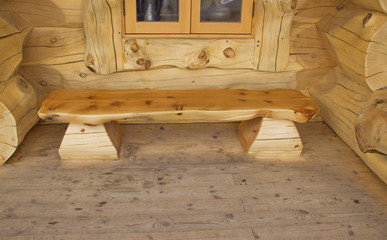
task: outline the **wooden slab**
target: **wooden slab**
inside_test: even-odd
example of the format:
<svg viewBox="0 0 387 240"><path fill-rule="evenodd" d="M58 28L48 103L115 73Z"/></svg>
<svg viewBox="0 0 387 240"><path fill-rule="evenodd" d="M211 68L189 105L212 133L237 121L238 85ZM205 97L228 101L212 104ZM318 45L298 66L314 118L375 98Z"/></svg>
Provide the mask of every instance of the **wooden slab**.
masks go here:
<svg viewBox="0 0 387 240"><path fill-rule="evenodd" d="M69 124L59 150L59 154L62 160L80 163L85 162L90 163L97 160L118 160L121 146L121 132L119 124L115 121L98 125L89 125L73 123Z"/></svg>
<svg viewBox="0 0 387 240"><path fill-rule="evenodd" d="M249 155L254 155L260 157L298 157L302 153L303 145L296 127L292 121L280 119L260 118L254 119L242 122L239 128L239 137L243 150Z"/></svg>
<svg viewBox="0 0 387 240"><path fill-rule="evenodd" d="M297 90L239 90L234 90L60 90L51 92L42 105L39 111L39 116L43 119L61 122L99 124L115 120L125 120L125 122L146 123L203 122L231 122L248 120L258 117L264 117L286 119L297 122L306 122L320 111L314 106L311 98L305 96Z"/></svg>

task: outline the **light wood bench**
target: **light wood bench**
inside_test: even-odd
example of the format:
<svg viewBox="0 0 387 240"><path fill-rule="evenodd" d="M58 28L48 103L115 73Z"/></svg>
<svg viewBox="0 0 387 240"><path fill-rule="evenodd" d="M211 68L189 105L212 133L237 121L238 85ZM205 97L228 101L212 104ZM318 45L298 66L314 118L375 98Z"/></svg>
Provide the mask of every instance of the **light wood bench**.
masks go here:
<svg viewBox="0 0 387 240"><path fill-rule="evenodd" d="M43 103L38 113L41 119L69 123L68 127L59 150L59 154L63 160L99 160L118 159L121 142L121 133L118 121L129 123L189 123L212 122L242 122L239 129L239 137L243 148L247 153L265 157L282 157L299 156L303 147L297 130L293 122L304 123L318 113L318 109L313 105L311 98L305 96L297 90L272 90L268 91L258 90L58 90L50 93Z"/></svg>

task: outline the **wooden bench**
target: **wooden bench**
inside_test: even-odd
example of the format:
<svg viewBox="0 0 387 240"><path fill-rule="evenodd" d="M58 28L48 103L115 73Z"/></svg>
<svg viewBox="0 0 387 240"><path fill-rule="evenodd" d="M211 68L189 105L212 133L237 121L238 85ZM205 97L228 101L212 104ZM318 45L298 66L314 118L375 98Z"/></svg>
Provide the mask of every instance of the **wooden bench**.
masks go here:
<svg viewBox="0 0 387 240"><path fill-rule="evenodd" d="M268 91L258 90L58 90L50 93L43 103L38 113L41 119L69 123L68 127L59 150L59 154L63 160L103 160L118 159L121 142L121 136L120 127L117 121L122 121L128 123L189 123L212 122L242 122L239 129L239 137L243 148L247 153L265 157L290 157L299 156L303 147L297 130L293 122L305 123L320 111L313 104L311 98L305 96L297 90L272 90Z"/></svg>

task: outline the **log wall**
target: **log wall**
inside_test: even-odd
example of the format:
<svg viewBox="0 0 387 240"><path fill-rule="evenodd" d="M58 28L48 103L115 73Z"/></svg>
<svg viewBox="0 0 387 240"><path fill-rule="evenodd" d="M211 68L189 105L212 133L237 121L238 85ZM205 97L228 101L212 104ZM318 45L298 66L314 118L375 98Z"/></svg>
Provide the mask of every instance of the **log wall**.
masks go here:
<svg viewBox="0 0 387 240"><path fill-rule="evenodd" d="M196 67L191 65L192 61L181 62L177 56L169 65L178 65L178 67L167 66L167 57L157 59L154 53L160 49L162 41L157 40L135 39L140 47L148 41L153 42L152 47L131 55L128 59L136 59L136 61L127 61L123 58L124 66L131 69L145 69L145 64L141 65L136 63L139 58L146 60L151 59L151 69L140 71L129 71L102 75L94 73L99 69L87 68L84 63L86 43L82 17L82 6L81 1L70 1L65 5L59 1L47 1L56 6L55 11L62 11L50 22L40 21L29 14L25 14L25 18L30 18L35 26L24 48L24 59L20 72L25 78L35 81L48 91L61 88L100 88L104 89L143 88L177 89L188 88L249 88L254 89L291 88L308 89L320 77L327 73L331 67L335 66L335 62L320 37L315 24L339 4L341 0L318 1L298 0L294 8L293 19L289 34L289 46L288 63L283 70L279 72L255 70L253 64L259 63L250 61L255 59L254 52L248 52L244 46L255 44L250 40L239 41L225 38L218 52L226 61L222 63L216 55L211 55L212 59L207 67L193 70L184 69L188 66ZM40 13L38 7L27 4L27 0L12 1L22 14L32 11ZM236 49L241 49L241 54L227 60L223 55L223 50L234 45ZM209 39L198 41L197 54L192 56L199 55L203 45L208 46ZM134 40L130 40L122 46L131 46ZM192 40L183 40L195 47ZM58 22L56 26L52 26L54 22Z"/></svg>
<svg viewBox="0 0 387 240"><path fill-rule="evenodd" d="M320 21L317 26L322 36L339 66L332 70L311 89L311 95L320 109L323 120L329 124L335 131L365 162L383 181L387 184L387 166L386 143L387 110L386 106L387 71L386 65L387 59L387 17L385 9L385 1L374 0L370 1L355 0L344 2Z"/></svg>
<svg viewBox="0 0 387 240"><path fill-rule="evenodd" d="M34 83L28 81L17 75L18 70L22 61L23 55L22 51L25 40L32 28L30 24L17 13L4 1L0 1L0 93L0 164L2 164L11 156L22 141L24 137L31 127L38 121L37 110L40 105L41 99L44 95L38 96L38 90Z"/></svg>

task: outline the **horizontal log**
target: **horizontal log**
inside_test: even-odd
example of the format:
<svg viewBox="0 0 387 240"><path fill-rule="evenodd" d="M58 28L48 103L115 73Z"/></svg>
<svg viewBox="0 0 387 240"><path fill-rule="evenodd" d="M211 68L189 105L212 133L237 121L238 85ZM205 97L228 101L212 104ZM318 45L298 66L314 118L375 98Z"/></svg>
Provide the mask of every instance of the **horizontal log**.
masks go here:
<svg viewBox="0 0 387 240"><path fill-rule="evenodd" d="M124 39L124 51L125 57L123 63L123 69L127 70L131 70L155 68L169 66L174 66L182 68L195 69L206 67L229 68L246 68L253 69L254 45L254 39L163 39ZM151 66L147 67L145 61L150 61Z"/></svg>
<svg viewBox="0 0 387 240"><path fill-rule="evenodd" d="M66 26L71 27L82 27L82 14L81 7L82 1L78 0L41 0L37 1L23 0L19 0L17 1L7 1L11 6L14 11L17 12L33 26L40 27L62 27Z"/></svg>
<svg viewBox="0 0 387 240"><path fill-rule="evenodd" d="M317 26L333 52L337 62L353 80L368 87L373 90L377 90L386 86L385 79L387 75L387 66L384 64L379 64L387 61L387 48L385 41L387 34L387 16L381 13L364 9L360 9L355 5L350 2L346 2L318 23Z"/></svg>
<svg viewBox="0 0 387 240"><path fill-rule="evenodd" d="M293 24L312 24L314 25L320 21L324 17L334 10L337 6L343 2L343 0L318 0L320 1L312 0L298 0L295 9L295 14L293 18Z"/></svg>
<svg viewBox="0 0 387 240"><path fill-rule="evenodd" d="M290 34L290 44L288 64L285 71L299 70L303 71L320 69L336 67L335 59L329 51L329 49L326 44L321 37L320 33L317 29L315 24L307 24L297 23L293 22ZM308 79L303 79L306 81Z"/></svg>
<svg viewBox="0 0 387 240"><path fill-rule="evenodd" d="M38 120L37 110L40 106L41 100L34 88L28 81L19 76L16 76L6 82L0 83L0 125L1 129L0 134L0 164L4 163L12 155L27 133L35 124Z"/></svg>
<svg viewBox="0 0 387 240"><path fill-rule="evenodd" d="M8 4L4 2L0 2L1 7L0 12L0 83L6 81L11 78L15 75L21 63L22 59L22 52L23 44L27 35L28 35L32 28L27 22L14 12Z"/></svg>
<svg viewBox="0 0 387 240"><path fill-rule="evenodd" d="M284 72L278 73L262 72L246 69L226 69L207 68L196 70L191 70L176 68L153 69L148 71L136 71L122 72L106 75L93 74L84 64L82 59L78 62L67 63L48 65L25 65L20 68L20 74L29 79L39 84L48 91L59 89L83 89L87 88L100 89L205 89L293 89L297 86L296 79L297 72Z"/></svg>
<svg viewBox="0 0 387 240"><path fill-rule="evenodd" d="M387 2L384 0L352 0L355 4L363 8L367 9L374 10L387 14Z"/></svg>
<svg viewBox="0 0 387 240"><path fill-rule="evenodd" d="M320 110L320 115L323 119L338 135L345 142L349 145L370 168L387 184L387 155L383 155L376 153L365 153L360 150L356 141L355 128L356 122L367 103L367 101L371 96L372 91L367 87L357 83L348 78L341 68L337 67L329 73L317 84L310 90L311 95L313 98L315 103Z"/></svg>

